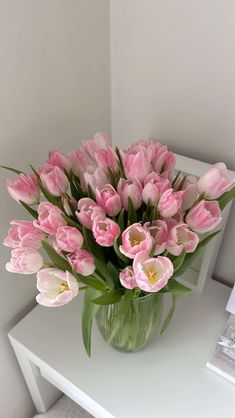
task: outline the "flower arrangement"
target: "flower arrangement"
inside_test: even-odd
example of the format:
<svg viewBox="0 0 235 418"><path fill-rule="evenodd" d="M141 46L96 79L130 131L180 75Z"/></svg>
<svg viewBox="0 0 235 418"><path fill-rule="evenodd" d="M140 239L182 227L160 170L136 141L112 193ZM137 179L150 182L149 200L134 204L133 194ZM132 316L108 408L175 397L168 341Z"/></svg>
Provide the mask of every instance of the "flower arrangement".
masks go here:
<svg viewBox="0 0 235 418"><path fill-rule="evenodd" d="M49 307L58 307L67 303L77 296L80 290L85 292L82 321L84 345L89 355L91 351L91 326L93 317L101 305L120 304L119 315L125 315L131 300L144 297L152 293L171 293L173 305L162 327L162 331L167 327L173 313L176 297L190 290L176 280L190 265L201 250L219 231L212 232L221 222L221 212L227 203L235 197L235 180L229 180L225 164L218 163L211 167L199 180L175 170L175 156L166 146L154 141L139 141L126 150L112 149L108 136L104 133L97 133L93 138L82 142L77 151L66 155L55 150L51 150L44 166L36 170L31 165L32 173L28 174L8 167L1 166L17 173L17 178L7 180L7 188L11 196L27 210L34 220L13 220L4 244L12 249L11 259L6 265L7 270L14 273L33 274L37 273L37 288L39 292L36 299L39 304Z"/></svg>

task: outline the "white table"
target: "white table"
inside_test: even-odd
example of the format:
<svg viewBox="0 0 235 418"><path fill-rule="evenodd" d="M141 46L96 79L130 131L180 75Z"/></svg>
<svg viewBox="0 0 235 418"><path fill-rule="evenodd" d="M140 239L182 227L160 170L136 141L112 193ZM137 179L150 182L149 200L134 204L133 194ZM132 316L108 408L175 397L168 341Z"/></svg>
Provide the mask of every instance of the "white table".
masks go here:
<svg viewBox="0 0 235 418"><path fill-rule="evenodd" d="M224 309L231 289L210 279L202 295L194 293L179 299L174 318L171 325L162 337L155 338L149 346L140 352L128 354L121 353L107 345L94 324L92 338L92 359L88 358L83 348L80 323L81 315L81 300L77 299L62 308L45 308L38 306L34 309L8 334L18 359L38 412L45 412L60 395L60 390L96 417L135 418L235 418L235 386L206 368L206 363L213 349L218 336L228 316Z"/></svg>

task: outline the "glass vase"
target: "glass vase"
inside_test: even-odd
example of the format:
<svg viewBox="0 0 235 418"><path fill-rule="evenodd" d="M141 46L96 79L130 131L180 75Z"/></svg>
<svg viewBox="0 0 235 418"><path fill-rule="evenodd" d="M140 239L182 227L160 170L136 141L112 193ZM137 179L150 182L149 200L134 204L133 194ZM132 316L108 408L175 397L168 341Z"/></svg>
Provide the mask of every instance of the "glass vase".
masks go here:
<svg viewBox="0 0 235 418"><path fill-rule="evenodd" d="M128 352L138 351L149 343L157 329L160 325L163 308L163 294L152 293L145 296L132 299L125 314L117 314L121 306L121 302L109 305L101 305L96 315L96 320L99 330L106 341L112 346L121 351Z"/></svg>

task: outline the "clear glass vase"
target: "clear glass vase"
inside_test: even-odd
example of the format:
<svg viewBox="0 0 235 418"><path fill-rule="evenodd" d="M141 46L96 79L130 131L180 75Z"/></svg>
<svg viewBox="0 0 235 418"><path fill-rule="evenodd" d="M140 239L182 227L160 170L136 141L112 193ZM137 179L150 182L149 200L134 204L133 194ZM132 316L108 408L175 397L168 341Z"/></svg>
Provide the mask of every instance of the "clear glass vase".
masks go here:
<svg viewBox="0 0 235 418"><path fill-rule="evenodd" d="M99 330L106 341L112 346L121 351L128 352L138 351L149 343L157 329L160 325L163 307L163 294L152 293L143 297L133 298L130 303L128 309L125 314L117 315L117 312L120 310L121 302L116 304L108 305L101 305L96 315L96 320Z"/></svg>

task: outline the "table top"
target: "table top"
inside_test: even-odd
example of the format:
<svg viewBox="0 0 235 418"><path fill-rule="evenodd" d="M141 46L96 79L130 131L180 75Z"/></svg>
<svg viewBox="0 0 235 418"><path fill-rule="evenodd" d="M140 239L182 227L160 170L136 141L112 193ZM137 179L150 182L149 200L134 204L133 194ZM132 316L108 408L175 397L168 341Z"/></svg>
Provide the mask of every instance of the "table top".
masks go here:
<svg viewBox="0 0 235 418"><path fill-rule="evenodd" d="M63 308L47 308L37 306L10 332L10 336L16 340L41 360L78 388L90 398L95 401L116 418L195 418L235 418L235 386L206 368L206 363L212 352L218 336L228 316L224 309L231 289L212 280L208 280L203 294L192 293L179 299L171 325L162 336L156 336L148 347L136 353L122 353L109 346L102 338L94 321L92 336L92 358L88 358L83 348L81 329L81 319L82 299L77 298Z"/></svg>

